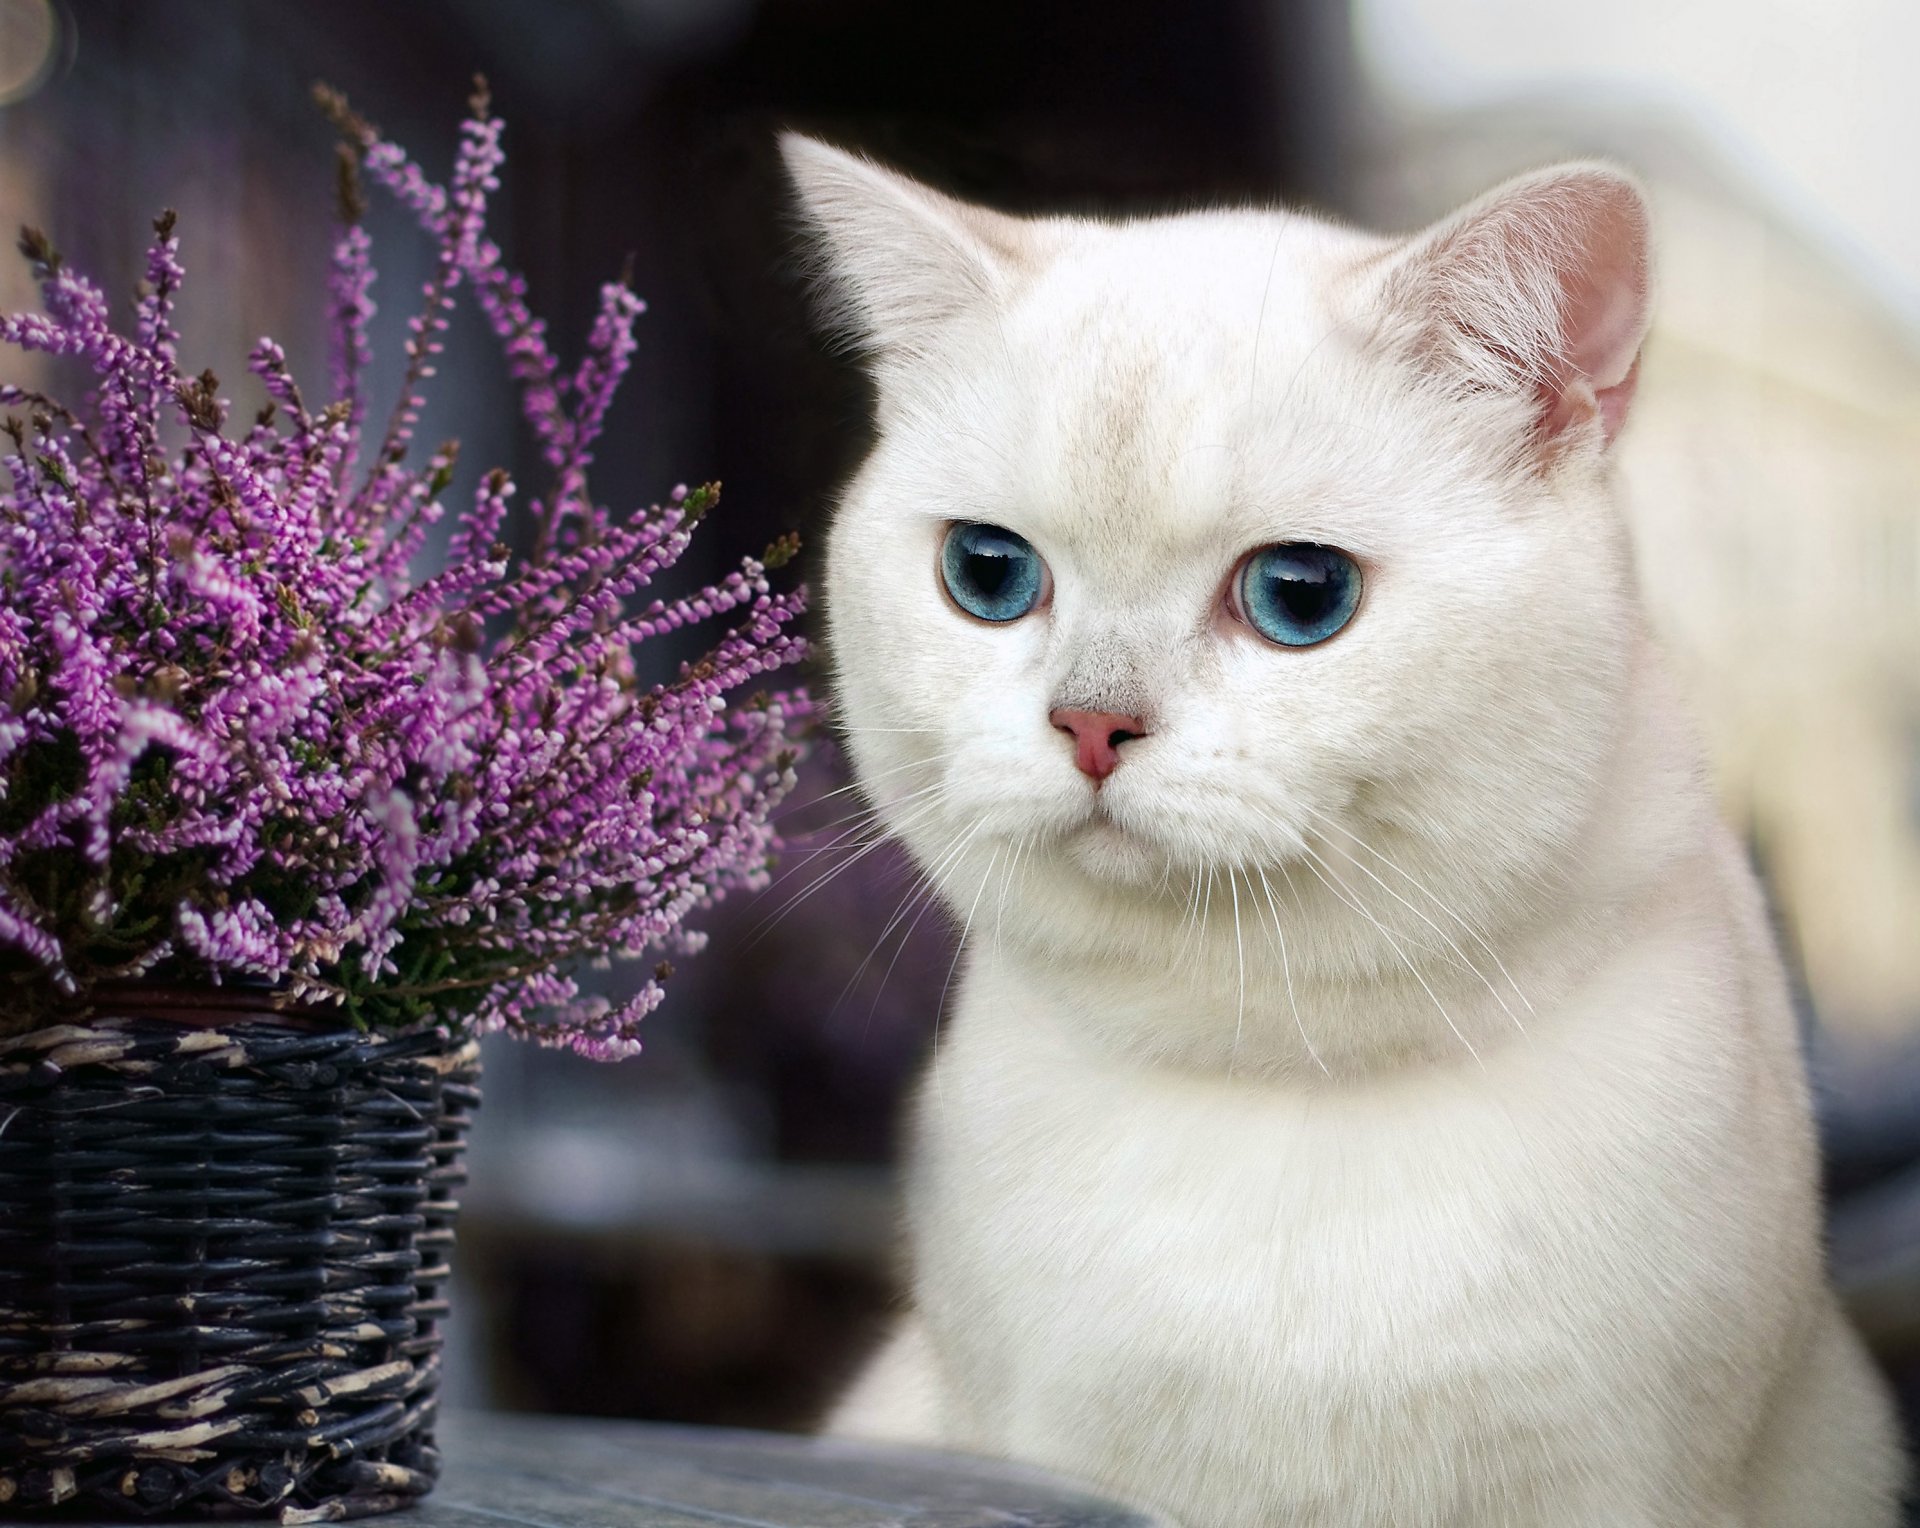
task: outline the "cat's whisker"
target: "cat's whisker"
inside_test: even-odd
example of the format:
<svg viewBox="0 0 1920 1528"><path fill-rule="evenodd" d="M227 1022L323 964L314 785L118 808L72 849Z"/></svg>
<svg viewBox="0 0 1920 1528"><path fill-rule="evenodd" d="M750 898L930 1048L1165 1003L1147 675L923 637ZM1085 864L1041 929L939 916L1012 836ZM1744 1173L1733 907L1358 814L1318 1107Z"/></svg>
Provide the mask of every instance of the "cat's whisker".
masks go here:
<svg viewBox="0 0 1920 1528"><path fill-rule="evenodd" d="M747 935L747 949L754 948L772 929L798 906L876 850L893 841L890 834L883 832L855 846L838 845L814 852L819 853L838 847L849 857L829 867L770 914ZM912 826L919 818L936 813L946 800L942 793L918 804L901 826ZM775 885L785 885L783 879Z"/></svg>
<svg viewBox="0 0 1920 1528"><path fill-rule="evenodd" d="M1209 863L1206 869L1204 900L1200 910L1201 915L1197 926L1194 953L1195 969L1204 977L1207 972L1207 925L1210 914L1216 878L1216 867Z"/></svg>
<svg viewBox="0 0 1920 1528"><path fill-rule="evenodd" d="M1238 876L1233 866L1229 865L1227 871L1232 899L1236 955L1237 993L1236 1027L1228 1064L1228 1076L1233 1075L1243 1036L1246 1002L1246 985L1245 958L1238 893Z"/></svg>
<svg viewBox="0 0 1920 1528"><path fill-rule="evenodd" d="M857 811L803 834L788 834L788 843L806 845L799 851L802 856L810 857L829 852L865 832L882 826L879 808L866 806ZM824 843L811 842L826 834L833 835Z"/></svg>
<svg viewBox="0 0 1920 1528"><path fill-rule="evenodd" d="M1341 904L1379 926L1380 920L1364 903L1356 890L1334 871L1323 859L1321 863L1328 873L1319 877L1322 883ZM1316 857L1313 847L1291 827L1268 813L1249 806L1249 811L1297 842L1300 852L1310 857ZM1402 937L1416 950L1425 955L1440 956L1438 948L1402 929Z"/></svg>
<svg viewBox="0 0 1920 1528"><path fill-rule="evenodd" d="M884 836L876 836L857 845L844 847L845 858L829 866L747 933L745 949L754 949L782 921L804 902L825 888L835 879L851 870L870 855L891 841Z"/></svg>
<svg viewBox="0 0 1920 1528"><path fill-rule="evenodd" d="M1034 856L1044 840L1044 834L1034 833L1030 838L1015 868L1022 878L1031 870Z"/></svg>
<svg viewBox="0 0 1920 1528"><path fill-rule="evenodd" d="M867 792L874 782L912 769L928 767L928 761L915 759L881 770L863 774L862 778L831 790L794 805L788 815L797 816L823 803L851 793Z"/></svg>
<svg viewBox="0 0 1920 1528"><path fill-rule="evenodd" d="M879 822L888 811L898 809L909 803L950 788L946 781L937 781L884 802L870 802L854 812L797 836L806 838L864 821Z"/></svg>
<svg viewBox="0 0 1920 1528"><path fill-rule="evenodd" d="M1484 1068L1484 1062L1478 1051L1463 1033L1420 970L1418 964L1405 951L1384 924L1363 906L1357 903L1348 903L1373 925L1433 1003L1455 1038L1462 1044L1477 1064ZM1332 892L1335 884L1322 869L1319 858L1310 847L1306 847L1307 866Z"/></svg>
<svg viewBox="0 0 1920 1528"><path fill-rule="evenodd" d="M1193 968L1200 971L1204 950L1205 912L1210 906L1213 873L1212 866L1197 867L1193 873L1193 891L1188 917L1185 922L1180 955L1184 959L1190 955ZM1203 883L1205 902L1203 907Z"/></svg>
<svg viewBox="0 0 1920 1528"><path fill-rule="evenodd" d="M1292 879L1290 868L1285 862L1280 862L1275 867L1279 872L1286 886L1287 893L1297 911L1304 905L1299 889Z"/></svg>
<svg viewBox="0 0 1920 1528"><path fill-rule="evenodd" d="M796 878L819 868L813 862L854 851L887 836L884 825L873 817L846 825L826 842L794 844L791 840L783 852L783 871L760 895L776 893L783 895L791 892Z"/></svg>
<svg viewBox="0 0 1920 1528"><path fill-rule="evenodd" d="M996 946L1004 942L1004 916L1007 896L1012 887L1014 877L1033 840L1033 835L1027 834L1021 837L1009 861L1007 870L1003 876L996 912L995 929L995 940Z"/></svg>
<svg viewBox="0 0 1920 1528"><path fill-rule="evenodd" d="M1446 944L1462 965L1479 980L1517 1029L1524 1034L1525 1028L1520 1019L1491 980L1467 955L1449 934L1416 906L1398 893L1356 857L1337 844L1327 841L1326 847L1339 854L1376 884L1389 896L1435 932Z"/></svg>
<svg viewBox="0 0 1920 1528"><path fill-rule="evenodd" d="M1294 988L1289 954L1284 930L1272 888L1264 869L1254 867L1260 879L1280 953L1285 987L1296 1029L1309 1057L1324 1075L1331 1077L1331 1073L1307 1033L1298 1005Z"/></svg>
<svg viewBox="0 0 1920 1528"><path fill-rule="evenodd" d="M1180 952L1184 955L1192 921L1196 917L1200 883L1198 868L1189 873L1189 887L1182 900L1183 910L1181 925L1182 938Z"/></svg>
<svg viewBox="0 0 1920 1528"><path fill-rule="evenodd" d="M1160 881L1155 885L1154 893L1156 897L1165 895L1170 891L1175 864L1172 854L1166 854L1164 862L1163 871Z"/></svg>
<svg viewBox="0 0 1920 1528"><path fill-rule="evenodd" d="M809 857L833 850L870 829L885 831L882 807L867 806L833 824L825 825L807 838L838 829L826 844L814 845L800 852ZM889 805L895 809L912 806L907 815L907 821L917 820L925 811L938 808L945 800L948 787L943 781L928 786L900 797Z"/></svg>
<svg viewBox="0 0 1920 1528"><path fill-rule="evenodd" d="M795 908L834 879L887 842L885 836L877 836L856 845L837 845L814 854L830 852L836 847L849 856L819 873L813 880L796 892L747 933L745 948L751 951L783 919ZM790 877L783 877L761 894L766 895L783 886Z"/></svg>
<svg viewBox="0 0 1920 1528"><path fill-rule="evenodd" d="M892 974L905 950L911 942L920 921L927 911L937 900L937 884L929 877L920 905L897 944L894 954L882 976L869 1007L868 1019L870 1023ZM964 945L965 936L964 931L947 977L936 1012L936 1027L940 1010L944 1008L946 997ZM983 876L981 890L986 886L986 877ZM996 861L1000 851L996 847L994 857ZM990 876L993 861L989 862L988 872Z"/></svg>
<svg viewBox="0 0 1920 1528"><path fill-rule="evenodd" d="M946 979L943 985L936 1013L943 1012L959 964L965 953L975 914L1000 858L1001 848L996 846L985 870L963 923Z"/></svg>
<svg viewBox="0 0 1920 1528"><path fill-rule="evenodd" d="M884 829L877 819L869 818L847 825L828 842L797 847L790 839L782 853L796 865L827 855L848 850L869 840L863 835L876 834L884 835Z"/></svg>
<svg viewBox="0 0 1920 1528"><path fill-rule="evenodd" d="M879 781L904 774L910 770L924 770L931 767L925 758L911 758L902 764L896 764L884 770L876 770L844 785L836 786L796 805L788 816L799 816L826 802L850 795L863 795L869 800L874 799L874 785Z"/></svg>
<svg viewBox="0 0 1920 1528"><path fill-rule="evenodd" d="M903 948L919 918L937 896L939 878L960 857L985 824L983 818L958 835L938 859L922 875L920 880L902 900L832 1006L834 1011L840 1007L892 933L911 913L913 921L901 939Z"/></svg>
<svg viewBox="0 0 1920 1528"><path fill-rule="evenodd" d="M889 981L901 957L911 943L920 921L937 900L937 895L931 884L917 888L913 896L917 905L899 938L894 951L869 1003L864 1027L869 1029ZM878 942L872 953L878 954Z"/></svg>
<svg viewBox="0 0 1920 1528"><path fill-rule="evenodd" d="M1399 875L1449 917L1488 955L1516 997L1532 1016L1535 1012L1533 1005L1508 971L1494 947L1479 929L1446 903L1402 866L1356 833L1328 817L1321 817L1322 825L1335 829L1387 868Z"/></svg>
<svg viewBox="0 0 1920 1528"><path fill-rule="evenodd" d="M929 1072L933 1086L944 1094L944 1082L940 1065L940 1039L943 1022L946 991L944 987L941 999L935 1010L930 1043ZM961 846L962 850L982 824L977 822ZM927 883L932 886L934 877L930 872ZM952 968L949 969L949 983L952 977ZM954 959L958 960L958 949Z"/></svg>

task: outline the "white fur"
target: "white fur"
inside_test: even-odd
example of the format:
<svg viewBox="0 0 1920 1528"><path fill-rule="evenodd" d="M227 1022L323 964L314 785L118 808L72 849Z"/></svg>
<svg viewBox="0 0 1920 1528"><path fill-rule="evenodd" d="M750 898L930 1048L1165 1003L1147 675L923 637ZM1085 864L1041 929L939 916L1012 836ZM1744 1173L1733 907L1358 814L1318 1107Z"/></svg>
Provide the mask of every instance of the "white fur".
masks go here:
<svg viewBox="0 0 1920 1528"><path fill-rule="evenodd" d="M1824 1282L1813 1136L1786 992L1752 876L1710 803L1693 737L1644 632L1605 463L1647 314L1644 209L1630 181L1578 165L1509 186L1427 235L1391 242L1273 211L1217 212L1116 224L999 218L800 138L785 145L846 326L873 357L880 438L840 505L825 580L840 716L868 795L966 930L963 974L917 1106L908 1188L913 1311L831 1425L1015 1456L1098 1481L1191 1527L1887 1528L1902 1472L1884 1394ZM1351 628L1312 650L1271 647L1230 615L1222 591L1244 553L1288 539L1336 544L1361 560L1367 591ZM1051 598L1017 623L967 619L941 595L936 553L954 519L1010 526L1047 558ZM1148 725L1097 793L1048 716L1059 705L1139 714Z"/></svg>

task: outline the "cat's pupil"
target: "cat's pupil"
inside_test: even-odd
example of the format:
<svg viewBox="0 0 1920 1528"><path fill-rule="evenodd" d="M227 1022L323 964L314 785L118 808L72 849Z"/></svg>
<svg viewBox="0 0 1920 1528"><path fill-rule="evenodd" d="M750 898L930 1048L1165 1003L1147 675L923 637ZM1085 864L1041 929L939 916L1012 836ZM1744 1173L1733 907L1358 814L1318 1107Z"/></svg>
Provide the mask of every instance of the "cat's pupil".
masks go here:
<svg viewBox="0 0 1920 1528"><path fill-rule="evenodd" d="M998 598L1011 578L1013 573L1013 560L1000 551L990 550L975 550L965 558L966 573L969 581L983 594L990 598Z"/></svg>
<svg viewBox="0 0 1920 1528"><path fill-rule="evenodd" d="M1324 569L1303 568L1294 565L1272 571L1268 577L1269 597L1276 600L1291 618L1304 624L1313 624L1323 618L1333 603L1334 593L1331 582Z"/></svg>

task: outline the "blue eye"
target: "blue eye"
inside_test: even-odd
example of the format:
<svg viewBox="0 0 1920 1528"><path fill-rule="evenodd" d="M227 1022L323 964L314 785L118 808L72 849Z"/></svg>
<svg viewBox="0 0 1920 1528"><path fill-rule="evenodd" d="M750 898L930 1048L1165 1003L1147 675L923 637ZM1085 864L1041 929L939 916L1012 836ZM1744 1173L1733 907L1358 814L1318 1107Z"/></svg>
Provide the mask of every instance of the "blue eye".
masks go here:
<svg viewBox="0 0 1920 1528"><path fill-rule="evenodd" d="M1354 614L1361 594L1361 570L1352 558L1335 548L1309 543L1284 543L1256 551L1244 565L1237 581L1236 602L1240 613L1254 629L1269 640L1288 647L1307 647L1326 640L1345 626Z"/></svg>
<svg viewBox="0 0 1920 1528"><path fill-rule="evenodd" d="M950 527L941 551L941 571L947 591L962 611L988 622L1014 621L1032 610L1044 592L1045 566L1037 552L1024 538L1009 530L981 523L961 522Z"/></svg>

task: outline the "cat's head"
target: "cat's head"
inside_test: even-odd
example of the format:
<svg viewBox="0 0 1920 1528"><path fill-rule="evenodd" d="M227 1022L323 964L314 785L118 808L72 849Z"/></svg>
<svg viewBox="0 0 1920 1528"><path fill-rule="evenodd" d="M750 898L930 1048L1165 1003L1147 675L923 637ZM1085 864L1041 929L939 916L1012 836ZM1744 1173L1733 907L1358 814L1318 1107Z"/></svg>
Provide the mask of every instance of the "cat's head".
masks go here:
<svg viewBox="0 0 1920 1528"><path fill-rule="evenodd" d="M1378 956L1355 903L1417 931L1404 906L1432 898L1481 929L1551 878L1593 812L1602 763L1618 739L1637 615L1623 530L1606 494L1606 456L1631 394L1648 305L1645 204L1632 182L1607 166L1573 165L1515 180L1430 231L1389 240L1281 211L1217 211L1116 222L1013 218L953 200L865 161L796 136L783 146L820 251L836 323L868 355L877 392L878 444L845 492L832 531L825 594L838 707L865 789L958 914L1073 955L1159 961L1203 894L1297 922L1297 958L1359 968Z"/></svg>

